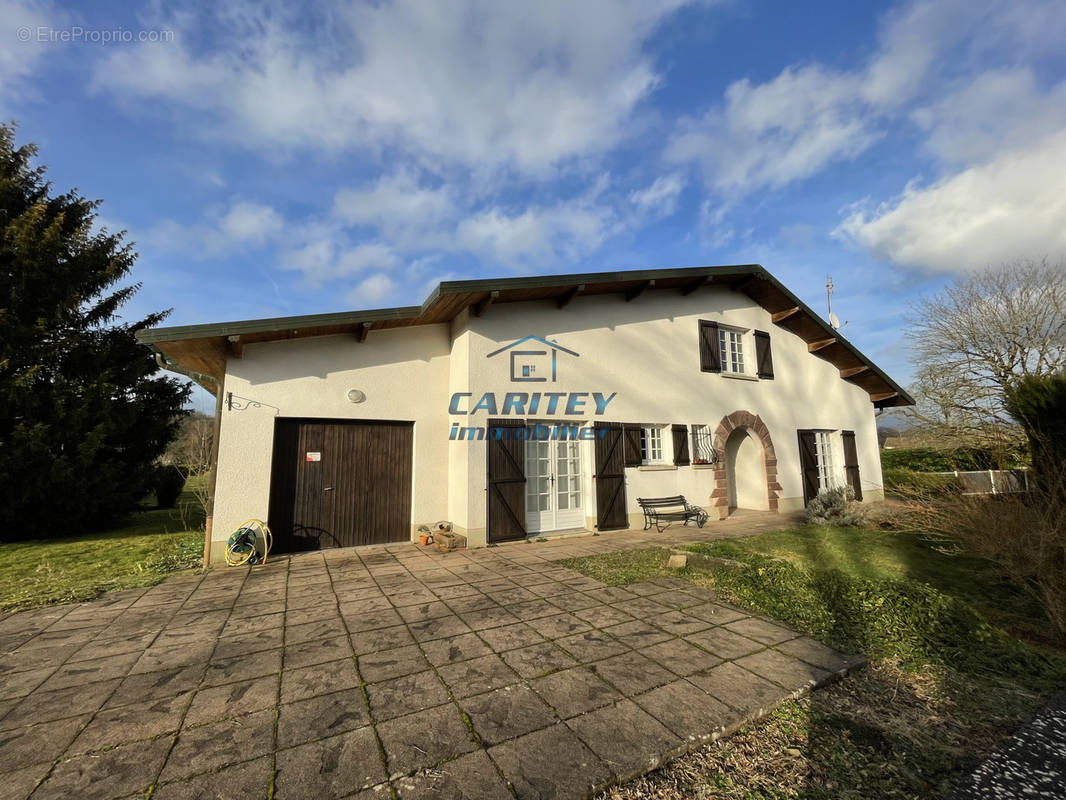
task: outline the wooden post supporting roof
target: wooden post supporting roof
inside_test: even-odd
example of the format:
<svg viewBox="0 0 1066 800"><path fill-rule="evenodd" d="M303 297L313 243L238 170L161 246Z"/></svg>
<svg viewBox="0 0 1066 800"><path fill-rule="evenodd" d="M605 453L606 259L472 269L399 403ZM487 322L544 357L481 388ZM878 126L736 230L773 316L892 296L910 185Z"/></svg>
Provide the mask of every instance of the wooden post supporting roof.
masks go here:
<svg viewBox="0 0 1066 800"><path fill-rule="evenodd" d="M473 312L476 317L481 317L484 313L500 296L500 291L490 291L487 296L473 305Z"/></svg>
<svg viewBox="0 0 1066 800"><path fill-rule="evenodd" d="M625 301L629 302L635 299L649 289L654 288L656 282L654 279L650 279L633 288L629 289L625 294Z"/></svg>
<svg viewBox="0 0 1066 800"><path fill-rule="evenodd" d="M574 298L584 292L585 288L585 284L578 284L571 287L563 294L558 298L557 305L559 309L565 308Z"/></svg>
<svg viewBox="0 0 1066 800"><path fill-rule="evenodd" d="M682 296L687 296L701 288L712 283L714 279L712 275L707 275L694 282L688 286L684 287L681 292Z"/></svg>

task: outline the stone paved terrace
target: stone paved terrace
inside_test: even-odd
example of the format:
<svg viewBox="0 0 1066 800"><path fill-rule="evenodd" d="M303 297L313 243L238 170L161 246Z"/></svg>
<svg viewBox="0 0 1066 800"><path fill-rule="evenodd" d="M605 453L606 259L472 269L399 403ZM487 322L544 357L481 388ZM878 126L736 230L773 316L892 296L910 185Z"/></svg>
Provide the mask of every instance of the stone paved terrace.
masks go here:
<svg viewBox="0 0 1066 800"><path fill-rule="evenodd" d="M268 797L273 779L276 798L511 797L509 782L519 798L578 797L648 770L765 712L783 699L820 684L860 663L778 625L719 602L711 591L672 578L612 588L553 563L556 558L718 537L742 529L711 525L707 530L672 528L663 534L632 532L441 554L412 545L367 549L345 549L273 559L265 567L211 570L204 576L178 576L150 589L112 593L96 601L20 613L0 620L0 798L133 798L155 786L152 798ZM781 517L748 520L748 526L781 526Z"/></svg>

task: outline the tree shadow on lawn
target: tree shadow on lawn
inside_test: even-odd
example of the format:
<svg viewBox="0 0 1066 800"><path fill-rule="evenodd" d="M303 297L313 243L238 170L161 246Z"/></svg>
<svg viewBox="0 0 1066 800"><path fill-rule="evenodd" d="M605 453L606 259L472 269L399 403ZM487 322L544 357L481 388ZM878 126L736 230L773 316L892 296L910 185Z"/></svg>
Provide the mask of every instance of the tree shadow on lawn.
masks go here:
<svg viewBox="0 0 1066 800"><path fill-rule="evenodd" d="M801 699L784 703L765 718L746 727L733 736L700 749L638 779L605 792L603 796L625 800L652 797L669 800L698 796L737 800L755 798L852 798L866 800L948 796L954 784L990 752L1001 738L1031 716L1039 702L1034 694L1008 691L949 675L923 676L901 672L894 663L882 661Z"/></svg>
<svg viewBox="0 0 1066 800"><path fill-rule="evenodd" d="M672 574L713 589L724 599L781 621L841 650L866 653L873 663L866 669L800 700L784 704L773 716L724 742L686 757L653 775L607 793L613 797L689 797L694 795L729 798L893 798L946 795L952 783L990 752L1000 738L1029 718L1049 692L1066 684L1066 658L1062 653L1035 648L992 626L966 602L918 580L860 578L837 569L806 571L787 561L745 553L734 567L713 567L695 558L680 572L665 569L668 550L658 549L573 560L567 565L617 584Z"/></svg>

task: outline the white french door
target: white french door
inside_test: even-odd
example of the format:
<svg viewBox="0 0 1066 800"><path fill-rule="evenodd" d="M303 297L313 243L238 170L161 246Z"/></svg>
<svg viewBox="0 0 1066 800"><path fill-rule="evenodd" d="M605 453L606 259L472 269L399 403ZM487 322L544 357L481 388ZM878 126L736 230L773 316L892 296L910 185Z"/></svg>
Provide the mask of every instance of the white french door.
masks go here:
<svg viewBox="0 0 1066 800"><path fill-rule="evenodd" d="M527 532L534 533L579 528L583 528L585 524L581 486L582 468L579 442L570 440L551 440L543 441L527 440L525 445L526 509Z"/></svg>

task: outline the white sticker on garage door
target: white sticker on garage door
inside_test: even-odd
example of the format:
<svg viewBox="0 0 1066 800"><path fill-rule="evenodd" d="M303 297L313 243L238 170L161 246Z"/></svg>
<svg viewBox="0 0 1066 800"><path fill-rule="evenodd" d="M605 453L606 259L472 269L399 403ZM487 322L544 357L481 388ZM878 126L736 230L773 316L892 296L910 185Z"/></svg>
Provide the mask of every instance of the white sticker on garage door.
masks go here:
<svg viewBox="0 0 1066 800"><path fill-rule="evenodd" d="M321 452L306 452L306 462L321 462Z"/></svg>

